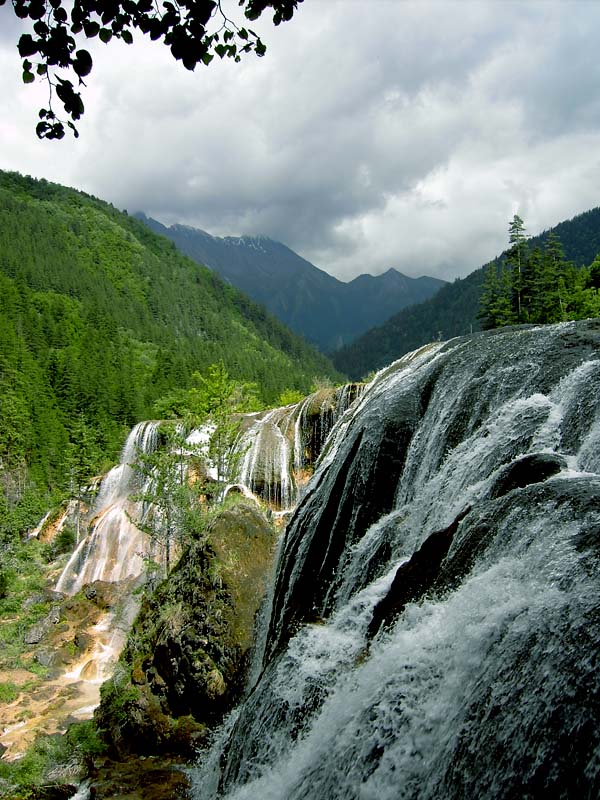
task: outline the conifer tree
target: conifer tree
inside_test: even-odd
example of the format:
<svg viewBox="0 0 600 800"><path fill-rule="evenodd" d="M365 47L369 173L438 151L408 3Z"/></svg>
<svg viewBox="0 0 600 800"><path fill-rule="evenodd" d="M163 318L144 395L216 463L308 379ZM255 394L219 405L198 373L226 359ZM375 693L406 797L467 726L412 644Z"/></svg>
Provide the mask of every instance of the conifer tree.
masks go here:
<svg viewBox="0 0 600 800"><path fill-rule="evenodd" d="M512 271L512 305L516 323L525 321L525 311L523 303L523 290L527 265L528 246L523 220L516 213L509 225L509 241L510 247L507 257L507 263Z"/></svg>

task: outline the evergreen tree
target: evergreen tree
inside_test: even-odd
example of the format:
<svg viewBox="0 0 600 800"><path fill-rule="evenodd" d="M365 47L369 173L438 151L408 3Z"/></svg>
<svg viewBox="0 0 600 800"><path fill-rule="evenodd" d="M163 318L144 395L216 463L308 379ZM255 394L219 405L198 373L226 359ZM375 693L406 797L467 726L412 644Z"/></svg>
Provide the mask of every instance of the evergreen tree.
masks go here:
<svg viewBox="0 0 600 800"><path fill-rule="evenodd" d="M542 317L540 321L546 323L558 322L567 319L567 291L565 283L565 261L563 248L556 234L551 233L548 237L544 250L541 283L541 295Z"/></svg>
<svg viewBox="0 0 600 800"><path fill-rule="evenodd" d="M523 302L523 291L527 266L528 247L523 220L516 213L509 225L509 240L510 248L508 252L506 262L511 270L512 282L512 307L516 323L525 322L525 310Z"/></svg>
<svg viewBox="0 0 600 800"><path fill-rule="evenodd" d="M511 273L504 264L500 268L499 274L497 265L493 262L486 271L483 294L481 299L479 317L484 330L491 329L515 323L515 317L512 307L512 294Z"/></svg>

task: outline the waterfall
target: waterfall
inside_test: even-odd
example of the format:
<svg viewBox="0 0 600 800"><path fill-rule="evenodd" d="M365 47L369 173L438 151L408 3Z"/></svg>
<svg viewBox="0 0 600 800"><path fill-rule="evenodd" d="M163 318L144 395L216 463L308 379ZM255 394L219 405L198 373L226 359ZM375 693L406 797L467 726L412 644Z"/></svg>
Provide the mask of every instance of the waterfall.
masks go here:
<svg viewBox="0 0 600 800"><path fill-rule="evenodd" d="M600 322L591 321L493 332L422 348L379 373L334 429L281 544L268 624L256 657L255 681L244 701L225 724L213 748L193 774L196 799L262 797L266 800L411 799L594 797L600 796L600 563Z"/></svg>
<svg viewBox="0 0 600 800"><path fill-rule="evenodd" d="M132 520L142 518L144 511L142 504L131 499L132 494L142 489L140 477L133 466L139 452L150 453L156 448L158 422L141 422L134 427L128 437L121 455L120 463L109 472L102 482L94 505L89 533L81 541L66 565L57 583L56 590L72 595L76 593L86 584L99 580L113 582L140 575L144 567L141 555L146 545L144 534L136 526Z"/></svg>
<svg viewBox="0 0 600 800"><path fill-rule="evenodd" d="M274 409L257 418L254 414L239 446L243 454L237 481L274 508L288 511L294 508L300 498L304 472L311 470L317 461L331 430L365 389L362 384L348 384L336 389L324 389L309 395L299 403Z"/></svg>

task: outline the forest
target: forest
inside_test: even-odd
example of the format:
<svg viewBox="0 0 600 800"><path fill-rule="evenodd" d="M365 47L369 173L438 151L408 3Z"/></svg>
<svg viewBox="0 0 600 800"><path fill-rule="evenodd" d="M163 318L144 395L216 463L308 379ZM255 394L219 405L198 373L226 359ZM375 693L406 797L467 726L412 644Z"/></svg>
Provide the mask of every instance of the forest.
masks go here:
<svg viewBox="0 0 600 800"><path fill-rule="evenodd" d="M131 426L139 420L160 417L174 390L190 390L211 365L222 363L233 381L255 384L255 401L258 406L275 405L282 392L307 393L314 381L340 378L329 361L238 291L222 282L214 273L179 254L171 243L148 230L143 224L94 197L61 186L12 173L0 172L0 540L4 542L34 524L48 507L73 492L73 486L105 471L116 459Z"/></svg>

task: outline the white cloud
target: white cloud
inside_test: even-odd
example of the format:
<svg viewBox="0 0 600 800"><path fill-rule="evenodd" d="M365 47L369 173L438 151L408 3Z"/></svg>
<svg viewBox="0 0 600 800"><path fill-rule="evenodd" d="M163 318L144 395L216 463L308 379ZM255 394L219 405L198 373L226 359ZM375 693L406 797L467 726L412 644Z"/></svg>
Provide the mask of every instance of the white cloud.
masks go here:
<svg viewBox="0 0 600 800"><path fill-rule="evenodd" d="M85 94L86 110L79 142L38 143L33 132L38 101L31 88L22 86L17 54L0 37L0 67L6 77L0 165L78 186L131 211L141 209L167 223L186 222L216 234L263 233L281 239L317 265L347 279L363 271L380 272L393 265L409 274L464 275L503 249L508 218L518 207L533 234L598 203L600 116L599 70L595 38L600 25L600 9L590 2L512 2L464 0L453 2L398 2L392 0L305 0L292 21L276 29L266 20L258 24L270 49L264 59L249 57L240 65L222 61L189 74L162 46L139 39L132 45L93 46L95 65Z"/></svg>

